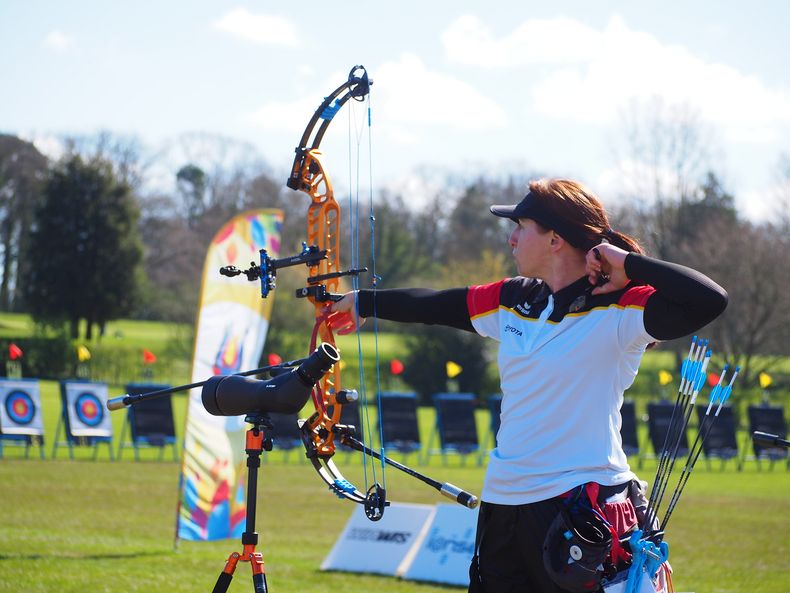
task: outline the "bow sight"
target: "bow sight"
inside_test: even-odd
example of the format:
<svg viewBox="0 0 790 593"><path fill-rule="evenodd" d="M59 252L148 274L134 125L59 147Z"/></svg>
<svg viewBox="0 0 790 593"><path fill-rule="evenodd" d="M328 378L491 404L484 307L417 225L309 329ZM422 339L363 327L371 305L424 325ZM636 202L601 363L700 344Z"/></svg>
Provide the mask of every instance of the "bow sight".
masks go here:
<svg viewBox="0 0 790 593"><path fill-rule="evenodd" d="M276 273L278 269L303 264L309 267L315 266L319 262L327 259L328 253L327 249L321 250L315 245L308 246L303 242L303 251L295 256L277 259L269 257L266 249L260 249L260 266L251 261L250 268L244 270L240 270L234 266L220 267L220 274L229 277L233 277L244 274L249 281L261 280L261 297L266 298L270 292L276 288ZM328 293L325 286L320 283L330 279L348 276L355 276L368 271L367 266L348 270L310 276L306 279L309 286L296 290L295 297L300 298L313 297L317 302L339 301L343 295Z"/></svg>

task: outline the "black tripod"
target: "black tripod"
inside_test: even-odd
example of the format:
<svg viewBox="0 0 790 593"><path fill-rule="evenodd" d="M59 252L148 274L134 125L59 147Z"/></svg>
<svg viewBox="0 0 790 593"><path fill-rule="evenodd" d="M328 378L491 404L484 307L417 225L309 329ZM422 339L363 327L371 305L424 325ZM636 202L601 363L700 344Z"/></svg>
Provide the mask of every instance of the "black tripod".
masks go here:
<svg viewBox="0 0 790 593"><path fill-rule="evenodd" d="M255 523L257 496L257 476L260 465L260 457L263 450L272 451L272 441L270 437L266 437L264 430L272 430L272 424L267 414L250 414L244 420L254 426L246 432L246 446L248 474L247 485L246 527L241 539L243 549L241 553L233 552L229 557L223 570L217 580L212 593L223 593L227 592L238 562L250 562L255 593L268 593L265 574L263 556L260 552L256 552L256 546L258 542L258 535L255 531Z"/></svg>

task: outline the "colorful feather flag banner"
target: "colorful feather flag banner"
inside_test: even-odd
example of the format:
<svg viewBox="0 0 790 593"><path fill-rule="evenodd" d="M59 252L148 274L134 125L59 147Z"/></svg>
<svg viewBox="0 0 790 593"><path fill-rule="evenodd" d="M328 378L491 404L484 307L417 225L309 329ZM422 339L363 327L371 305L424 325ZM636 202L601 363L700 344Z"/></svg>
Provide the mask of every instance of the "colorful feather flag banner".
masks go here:
<svg viewBox="0 0 790 593"><path fill-rule="evenodd" d="M259 294L247 286L219 274L220 267L231 265L243 267L259 258L259 250L265 248L271 256L278 257L280 250L280 237L283 215L280 210L257 210L238 215L223 226L210 244L205 262L198 313L191 378L193 382L202 381L214 375L224 375L255 368L263 350L273 299L261 299ZM191 540L214 540L240 537L245 527L246 499L246 464L244 439L247 425L241 416L212 416L203 408L200 388L190 391L187 414L176 538Z"/></svg>

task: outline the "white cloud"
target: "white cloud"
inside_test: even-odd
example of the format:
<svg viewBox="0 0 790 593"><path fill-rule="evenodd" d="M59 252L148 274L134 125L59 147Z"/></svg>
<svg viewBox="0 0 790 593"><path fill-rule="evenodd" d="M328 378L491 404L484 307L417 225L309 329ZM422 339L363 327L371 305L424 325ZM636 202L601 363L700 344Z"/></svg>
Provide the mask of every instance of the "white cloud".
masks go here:
<svg viewBox="0 0 790 593"><path fill-rule="evenodd" d="M277 16L251 13L243 8L237 8L226 14L220 19L214 23L215 28L247 41L263 45L274 45L290 47L297 46L299 38L297 32L297 28L291 21Z"/></svg>
<svg viewBox="0 0 790 593"><path fill-rule="evenodd" d="M502 127L506 122L505 112L498 104L478 91L470 85L447 75L427 69L420 59L410 54L404 54L398 61L385 63L375 70L376 74L372 90L375 125L387 139L400 144L413 144L420 140L420 128L424 126L451 126L456 129L471 130L485 130ZM301 130L310 114L318 107L319 97L343 79L336 76L309 98L269 103L264 105L250 116L250 120L266 128L291 131Z"/></svg>
<svg viewBox="0 0 790 593"><path fill-rule="evenodd" d="M57 136L49 134L39 134L34 132L27 134L19 134L24 139L33 143L37 150L51 160L58 160L65 154L66 148L62 139Z"/></svg>
<svg viewBox="0 0 790 593"><path fill-rule="evenodd" d="M442 41L448 58L461 63L493 67L508 67L532 64L556 64L585 61L591 52L598 51L601 43L601 35L590 27L575 20L566 18L529 20L516 27L512 33L503 37L497 36L476 16L466 15L455 20L442 35Z"/></svg>
<svg viewBox="0 0 790 593"><path fill-rule="evenodd" d="M385 63L376 69L374 92L378 108L389 124L413 126L450 126L461 129L481 130L503 127L507 121L505 111L494 101L484 95L472 86L451 76L428 69L418 57L412 54L403 54L398 61Z"/></svg>
<svg viewBox="0 0 790 593"><path fill-rule="evenodd" d="M249 121L259 125L265 129L292 132L297 132L302 130L310 117L319 105L320 101L313 97L290 101L281 101L266 103L248 117Z"/></svg>
<svg viewBox="0 0 790 593"><path fill-rule="evenodd" d="M74 38L58 30L54 30L45 37L44 46L47 48L57 52L63 52L72 47L74 43Z"/></svg>
<svg viewBox="0 0 790 593"><path fill-rule="evenodd" d="M776 126L790 125L790 89L770 88L759 79L724 64L707 62L681 46L665 44L651 34L630 29L620 16L613 15L604 30L597 30L574 19L529 20L519 25L508 35L496 36L476 17L464 16L452 23L442 37L447 57L459 63L494 68L530 68L522 77L533 79L532 94L534 108L544 115L596 124L605 124L613 121L620 106L632 100L660 96L670 103L686 103L699 107L705 119L725 127L733 140L759 142L774 140L782 133Z"/></svg>

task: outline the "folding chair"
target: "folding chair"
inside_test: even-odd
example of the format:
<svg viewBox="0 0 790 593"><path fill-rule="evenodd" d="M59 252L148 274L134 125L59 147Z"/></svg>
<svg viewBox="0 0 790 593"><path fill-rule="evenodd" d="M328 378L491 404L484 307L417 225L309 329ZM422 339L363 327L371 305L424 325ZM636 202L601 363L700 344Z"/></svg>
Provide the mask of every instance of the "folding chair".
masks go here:
<svg viewBox="0 0 790 593"><path fill-rule="evenodd" d="M298 425L298 414L272 413L268 414L273 426L270 436L271 436L274 448L285 452L284 458L287 463L292 451L303 449L302 435ZM304 460L301 456L300 462Z"/></svg>
<svg viewBox="0 0 790 593"><path fill-rule="evenodd" d="M123 451L126 445L125 439L127 430L131 431L131 443L134 449L134 456L136 461L140 461L140 448L159 448L159 461L163 459L166 446L170 446L172 450L173 461L178 461L178 455L171 396L168 394L161 397L141 401L127 408L127 416L122 428L117 454L118 460L122 459ZM169 385L144 384L130 384L125 386L127 394L133 395L142 394L169 388Z"/></svg>
<svg viewBox="0 0 790 593"><path fill-rule="evenodd" d="M667 401L661 401L648 403L648 431L649 439L656 457L660 456L665 444L669 447L674 447L678 437L677 433L670 435L669 441L667 441L667 433L673 416L674 404ZM689 446L686 432L684 429L680 436L677 454L680 457L687 455Z"/></svg>
<svg viewBox="0 0 790 593"><path fill-rule="evenodd" d="M753 442L751 436L756 430L776 435L783 439L787 438L787 425L784 406L773 406L769 404L761 404L748 406L749 430L747 437L752 443L755 458L761 470L761 460L769 460L771 469L776 461L787 460L787 467L790 467L790 462L787 449L779 447L767 447ZM744 460L748 449L748 442L743 447Z"/></svg>
<svg viewBox="0 0 790 593"><path fill-rule="evenodd" d="M488 398L487 403L490 418L489 419L489 431L488 440L491 449L497 446L497 436L501 421L501 407L503 395L499 394L495 394Z"/></svg>
<svg viewBox="0 0 790 593"><path fill-rule="evenodd" d="M721 460L720 470L728 460L735 459L736 467L739 472L742 466L739 455L736 432L737 423L731 406L723 406L720 411L718 417L714 418L715 406L710 412L709 418L705 425L711 426L703 443L703 450L708 468L710 468L710 458L717 458ZM698 429L706 430L703 422L708 404L697 404L696 409L698 424Z"/></svg>
<svg viewBox="0 0 790 593"><path fill-rule="evenodd" d="M467 455L477 452L479 448L478 435L475 417L476 401L475 395L471 393L439 393L432 396L436 412L436 419L435 426L426 451L426 462L427 455L432 453L430 447L438 434L443 463L446 464L446 453L451 452L460 454L464 464ZM478 466L482 463L478 455Z"/></svg>
<svg viewBox="0 0 790 593"><path fill-rule="evenodd" d="M386 451L392 449L405 455L415 452L419 453L421 449L421 444L417 410L417 398L415 393L382 392L378 394L381 419L377 424L381 446Z"/></svg>
<svg viewBox="0 0 790 593"><path fill-rule="evenodd" d="M620 436L621 436L623 450L627 456L639 455L640 451L640 447L638 438L636 408L634 400L624 400L620 410L621 418Z"/></svg>

